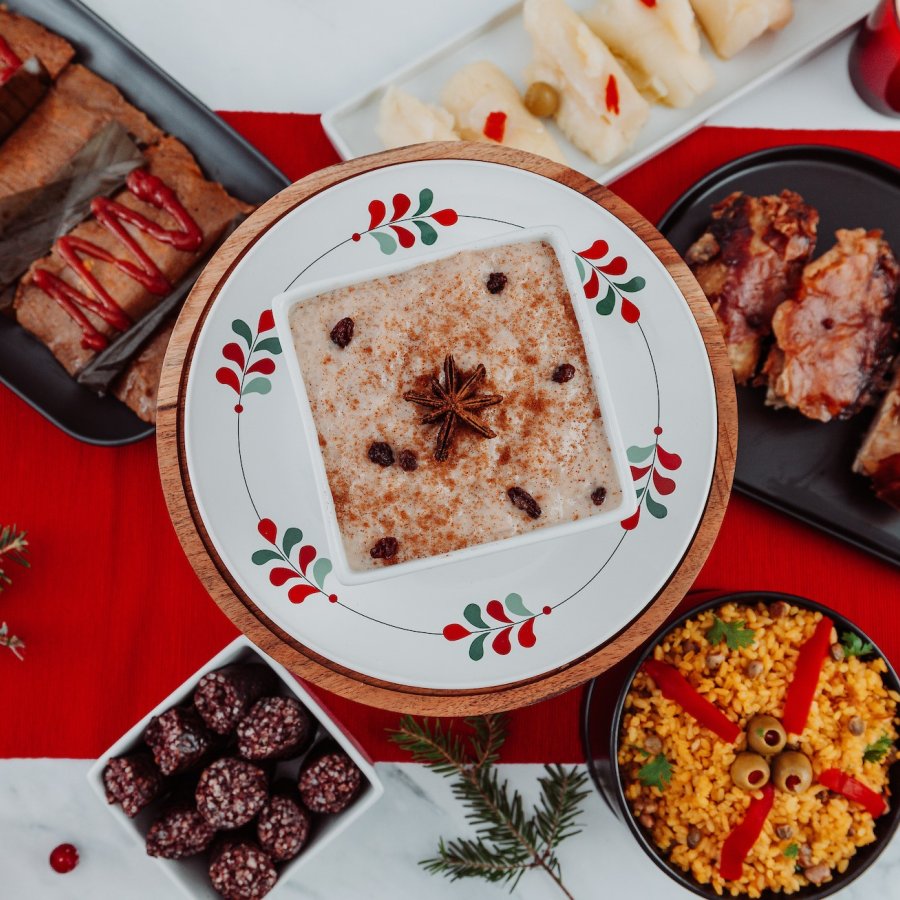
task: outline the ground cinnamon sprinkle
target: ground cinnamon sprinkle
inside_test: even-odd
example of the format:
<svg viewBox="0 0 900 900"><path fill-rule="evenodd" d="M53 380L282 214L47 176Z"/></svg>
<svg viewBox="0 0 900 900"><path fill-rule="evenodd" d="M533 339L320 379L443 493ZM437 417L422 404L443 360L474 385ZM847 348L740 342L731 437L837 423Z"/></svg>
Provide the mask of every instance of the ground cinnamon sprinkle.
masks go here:
<svg viewBox="0 0 900 900"><path fill-rule="evenodd" d="M397 563L596 514L599 510L589 497L598 484L610 485L607 509L620 499L591 377L576 378L562 386L547 376L564 359L582 373L590 370L560 266L550 245L536 242L462 253L403 273L326 294L293 308L291 323L348 558L354 569L384 565L369 550L387 534L398 540ZM503 403L478 411L479 418L498 435L490 440L466 427L457 428L448 460L436 462L433 455L439 424L420 424L428 410L402 400L404 392L431 393L431 378L438 375L449 353L465 376L483 362L486 372L477 393L503 395ZM395 447L415 452L419 465L412 475L400 466L374 466L365 455L375 436ZM510 484L526 485L543 509L540 519L532 519L513 506L506 494ZM337 354L329 330L345 316L355 320L354 340ZM490 294L485 285L491 272L504 272L509 280L501 293Z"/></svg>

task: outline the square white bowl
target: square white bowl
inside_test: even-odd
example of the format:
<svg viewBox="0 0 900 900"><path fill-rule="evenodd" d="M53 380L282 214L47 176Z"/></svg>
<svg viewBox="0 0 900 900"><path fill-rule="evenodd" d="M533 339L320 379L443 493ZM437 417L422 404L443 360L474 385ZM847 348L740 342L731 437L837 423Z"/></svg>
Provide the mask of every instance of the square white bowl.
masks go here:
<svg viewBox="0 0 900 900"><path fill-rule="evenodd" d="M446 249L421 254L402 262L396 262L306 284L279 295L273 300L274 319L295 393L311 459L329 545L329 553L340 581L351 585L383 580L449 563L555 538L623 520L635 512L637 502L624 447L597 340L585 304L576 301L582 293L582 285L563 231L554 225L520 229ZM349 564L319 443L317 430L290 327L290 312L295 305L316 300L321 294L403 272L471 250L477 250L542 241L552 247L561 269L583 342L611 453L612 470L621 494L620 502L586 518L535 528L525 533L401 563L364 570L354 569Z"/></svg>
<svg viewBox="0 0 900 900"><path fill-rule="evenodd" d="M232 663L260 663L273 670L282 683L285 693L296 698L316 720L319 726L312 750L324 739L331 738L348 754L364 775L364 786L350 807L334 816L316 816L311 838L299 855L281 867L277 883L268 896L274 896L300 868L365 812L382 796L384 790L371 762L335 719L307 692L288 670L264 653L245 637L241 635L191 676L100 756L87 774L90 786L120 825L133 837L144 854L146 833L160 810L155 803L132 819L126 816L120 805L107 803L102 774L109 760L141 748L143 732L153 717L189 700L202 676ZM219 898L209 880L206 853L180 860L152 858L189 898ZM294 760L279 765L279 774L286 765L293 770L299 763Z"/></svg>

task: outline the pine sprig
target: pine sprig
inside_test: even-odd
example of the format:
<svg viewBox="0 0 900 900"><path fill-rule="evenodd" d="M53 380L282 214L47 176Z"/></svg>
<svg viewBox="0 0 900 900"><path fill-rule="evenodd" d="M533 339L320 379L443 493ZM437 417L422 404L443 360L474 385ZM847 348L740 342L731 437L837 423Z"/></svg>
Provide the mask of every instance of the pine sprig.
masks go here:
<svg viewBox="0 0 900 900"><path fill-rule="evenodd" d="M26 556L28 545L27 532L18 530L16 525L8 526L0 526L0 592L11 582L11 578L6 573L4 567L4 556L27 569L31 566Z"/></svg>
<svg viewBox="0 0 900 900"><path fill-rule="evenodd" d="M411 753L415 761L423 763L440 775L455 778L451 790L466 811L466 817L477 833L474 839L460 838L447 842L440 840L437 856L422 861L421 865L431 874L441 874L453 880L475 877L509 884L512 892L526 871L539 868L545 871L566 897L572 898L563 882L556 850L561 842L579 831L577 823L581 802L589 792L584 789L587 777L584 772L559 766L545 766L546 775L539 780L541 791L539 803L528 813L519 792L510 788L506 780L501 781L494 767L507 734L505 717L500 714L465 719L472 733L465 742L454 729L443 726L439 720L415 720L410 715L403 718L398 729L390 733L391 740Z"/></svg>
<svg viewBox="0 0 900 900"><path fill-rule="evenodd" d="M5 563L8 559L25 568L30 568L30 563L26 556L28 548L27 532L18 530L16 525L0 527L0 594L12 580L5 570ZM6 647L20 660L24 659L25 644L19 637L10 634L6 622L1 622L0 627L0 647Z"/></svg>

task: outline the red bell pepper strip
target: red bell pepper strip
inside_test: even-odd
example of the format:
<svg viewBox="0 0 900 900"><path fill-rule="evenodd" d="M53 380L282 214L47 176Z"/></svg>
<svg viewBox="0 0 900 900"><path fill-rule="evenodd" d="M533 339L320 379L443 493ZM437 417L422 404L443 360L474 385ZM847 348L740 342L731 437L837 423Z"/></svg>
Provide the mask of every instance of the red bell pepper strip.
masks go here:
<svg viewBox="0 0 900 900"><path fill-rule="evenodd" d="M723 844L720 856L719 871L723 878L729 881L739 880L743 874L743 863L758 839L774 803L775 787L769 782L761 791L761 796L752 800L742 821L734 826Z"/></svg>
<svg viewBox="0 0 900 900"><path fill-rule="evenodd" d="M732 743L737 741L741 733L739 726L726 717L718 708L700 694L696 690L675 667L654 659L649 659L642 664L642 670L655 681L665 697L677 703L700 724L712 731L723 740Z"/></svg>
<svg viewBox="0 0 900 900"><path fill-rule="evenodd" d="M804 731L818 683L822 667L830 647L833 623L829 617L823 617L817 625L813 634L801 647L792 679L788 687L782 719L782 724L787 732L799 735Z"/></svg>
<svg viewBox="0 0 900 900"><path fill-rule="evenodd" d="M483 130L484 136L501 144L504 139L507 119L507 113L500 111L489 112L486 118Z"/></svg>
<svg viewBox="0 0 900 900"><path fill-rule="evenodd" d="M880 816L887 812L888 806L884 797L860 781L836 768L832 768L820 772L817 781L832 791L860 804L875 818Z"/></svg>

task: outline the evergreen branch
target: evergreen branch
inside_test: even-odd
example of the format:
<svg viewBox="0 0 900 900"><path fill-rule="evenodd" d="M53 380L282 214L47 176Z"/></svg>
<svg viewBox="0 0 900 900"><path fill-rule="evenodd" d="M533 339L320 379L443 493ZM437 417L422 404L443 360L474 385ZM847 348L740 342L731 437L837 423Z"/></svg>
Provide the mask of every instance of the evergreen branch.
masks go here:
<svg viewBox="0 0 900 900"><path fill-rule="evenodd" d="M443 875L452 881L472 877L480 877L490 882L498 882L516 880L523 874L525 867L519 860L505 860L498 857L494 848L488 846L481 840L472 840L461 838L447 843L440 839L437 857L424 860L420 863L429 873Z"/></svg>
<svg viewBox="0 0 900 900"><path fill-rule="evenodd" d="M18 530L15 525L0 527L0 591L7 585L11 583L11 579L6 573L3 566L3 557L7 556L12 561L26 568L31 566L26 556L28 545L27 532Z"/></svg>
<svg viewBox="0 0 900 900"><path fill-rule="evenodd" d="M534 818L537 834L543 844L543 850L548 860L558 867L554 851L562 841L579 833L581 829L576 821L580 813L580 804L591 792L584 789L587 782L587 773L576 768L564 769L559 765L545 766L546 776L539 779L541 790L539 805L535 807Z"/></svg>
<svg viewBox="0 0 900 900"><path fill-rule="evenodd" d="M7 624L4 622L0 624L0 646L4 646L10 649L13 654L20 660L24 660L24 656L22 652L25 648L25 644L21 639L14 635L9 635Z"/></svg>
<svg viewBox="0 0 900 900"><path fill-rule="evenodd" d="M471 764L467 756L460 738L448 729L444 730L439 719L434 720L432 725L427 717L420 723L411 716L404 716L401 720L399 728L389 732L389 739L412 755L414 761L424 764L437 773L446 777L455 774L463 775Z"/></svg>
<svg viewBox="0 0 900 900"><path fill-rule="evenodd" d="M437 720L416 721L410 715L403 718L398 729L390 732L390 739L438 774L455 777L451 792L465 807L466 817L477 833L475 840L462 838L449 842L440 841L438 855L421 863L431 874L443 874L452 880L479 876L488 881L510 883L512 892L525 871L542 868L567 898L572 898L561 878L560 865L554 851L562 841L578 832L577 819L580 804L588 792L583 789L588 777L576 769L566 770L559 766L545 766L546 774L541 780L541 801L528 816L519 792L510 788L507 780L501 781L494 766L506 736L506 719L501 715L465 719L473 732L468 741L469 753L458 735Z"/></svg>
<svg viewBox="0 0 900 900"><path fill-rule="evenodd" d="M498 760L500 751L507 737L507 726L506 717L501 714L489 714L484 716L468 717L465 721L474 730L474 735L470 740L475 756L474 766L479 769L485 766L493 765Z"/></svg>

